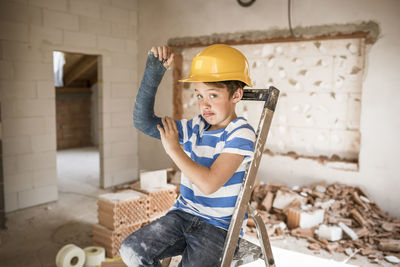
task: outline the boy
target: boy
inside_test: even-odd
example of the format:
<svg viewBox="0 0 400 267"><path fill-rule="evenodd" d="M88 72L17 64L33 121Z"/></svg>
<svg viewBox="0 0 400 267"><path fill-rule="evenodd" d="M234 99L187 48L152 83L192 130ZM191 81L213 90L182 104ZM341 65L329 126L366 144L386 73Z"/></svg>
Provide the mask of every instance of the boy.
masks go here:
<svg viewBox="0 0 400 267"><path fill-rule="evenodd" d="M123 261L129 266L161 266L160 260L167 257L183 255L179 266L195 266L212 267L219 266L225 239L247 164L253 158L255 132L245 119L236 115L235 107L242 97L244 85L251 86L247 60L240 51L226 45L211 45L194 57L188 78L181 80L183 82L194 82L200 115L190 120L175 121L168 117L159 118L154 115L154 100L157 88L167 68L173 63L174 55L168 46L153 47L149 53L144 74L135 103L134 112L134 123L136 128L153 137L160 139L166 152L182 172L180 190L181 194L172 208L166 215L135 232L125 239L120 250Z"/></svg>

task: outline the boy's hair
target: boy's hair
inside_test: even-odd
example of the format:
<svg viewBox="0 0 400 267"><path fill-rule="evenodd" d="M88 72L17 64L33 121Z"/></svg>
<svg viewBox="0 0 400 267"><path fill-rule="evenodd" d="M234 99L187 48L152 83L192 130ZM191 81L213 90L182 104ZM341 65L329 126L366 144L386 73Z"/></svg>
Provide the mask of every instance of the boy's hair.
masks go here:
<svg viewBox="0 0 400 267"><path fill-rule="evenodd" d="M237 90L237 89L241 88L243 89L246 85L244 82L236 80L230 80L226 81L210 82L205 82L203 83L212 86L214 86L218 88L227 88L229 95L229 97L232 97L233 95Z"/></svg>

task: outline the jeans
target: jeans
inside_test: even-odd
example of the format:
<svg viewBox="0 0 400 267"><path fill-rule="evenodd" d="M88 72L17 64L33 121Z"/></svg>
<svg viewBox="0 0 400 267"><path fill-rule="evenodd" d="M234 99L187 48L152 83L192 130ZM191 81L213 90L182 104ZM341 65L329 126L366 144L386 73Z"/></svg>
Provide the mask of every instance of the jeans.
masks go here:
<svg viewBox="0 0 400 267"><path fill-rule="evenodd" d="M220 265L225 239L227 234L226 230L216 227L204 221L198 217L179 210L174 210L167 213L166 215L138 230L129 236L124 240L120 249L121 258L128 267L147 266L161 266L160 259L181 255L183 257L178 267L194 267L198 266L205 267L215 267Z"/></svg>

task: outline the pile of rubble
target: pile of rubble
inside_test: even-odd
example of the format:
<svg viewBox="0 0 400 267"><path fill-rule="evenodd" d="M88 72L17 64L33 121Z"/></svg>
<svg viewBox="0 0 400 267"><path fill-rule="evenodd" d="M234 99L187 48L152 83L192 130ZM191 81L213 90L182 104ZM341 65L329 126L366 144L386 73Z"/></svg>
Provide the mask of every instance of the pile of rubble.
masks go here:
<svg viewBox="0 0 400 267"><path fill-rule="evenodd" d="M363 256L367 256L371 263L377 263L383 259L393 263L400 263L400 220L392 218L381 210L361 188L348 186L337 183L327 185L324 181L309 186L288 188L283 184L259 184L255 186L251 200L252 207L256 208L266 224L269 236L273 239L288 234L296 237L305 238L309 243L308 248L317 251L324 249L330 252L343 252L350 256L359 253ZM255 233L255 223L250 217L247 224L248 228L247 233Z"/></svg>

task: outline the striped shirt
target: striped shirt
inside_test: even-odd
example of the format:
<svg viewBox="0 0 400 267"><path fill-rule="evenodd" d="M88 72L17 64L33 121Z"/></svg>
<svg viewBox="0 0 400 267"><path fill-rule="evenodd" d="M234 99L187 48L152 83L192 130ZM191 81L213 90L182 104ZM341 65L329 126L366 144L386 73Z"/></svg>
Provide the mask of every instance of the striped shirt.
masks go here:
<svg viewBox="0 0 400 267"><path fill-rule="evenodd" d="M201 115L189 120L184 120L176 121L179 133L179 141L182 145L185 152L194 162L209 168L221 153L232 153L244 156L244 160L233 175L222 187L212 194L206 195L182 173L180 189L180 195L172 209L177 209L200 217L215 226L228 230L230 222L243 179L248 162L252 160L254 151L255 134L254 130L244 117L239 117L232 121L227 127L213 131L206 131L211 125L207 123Z"/></svg>

